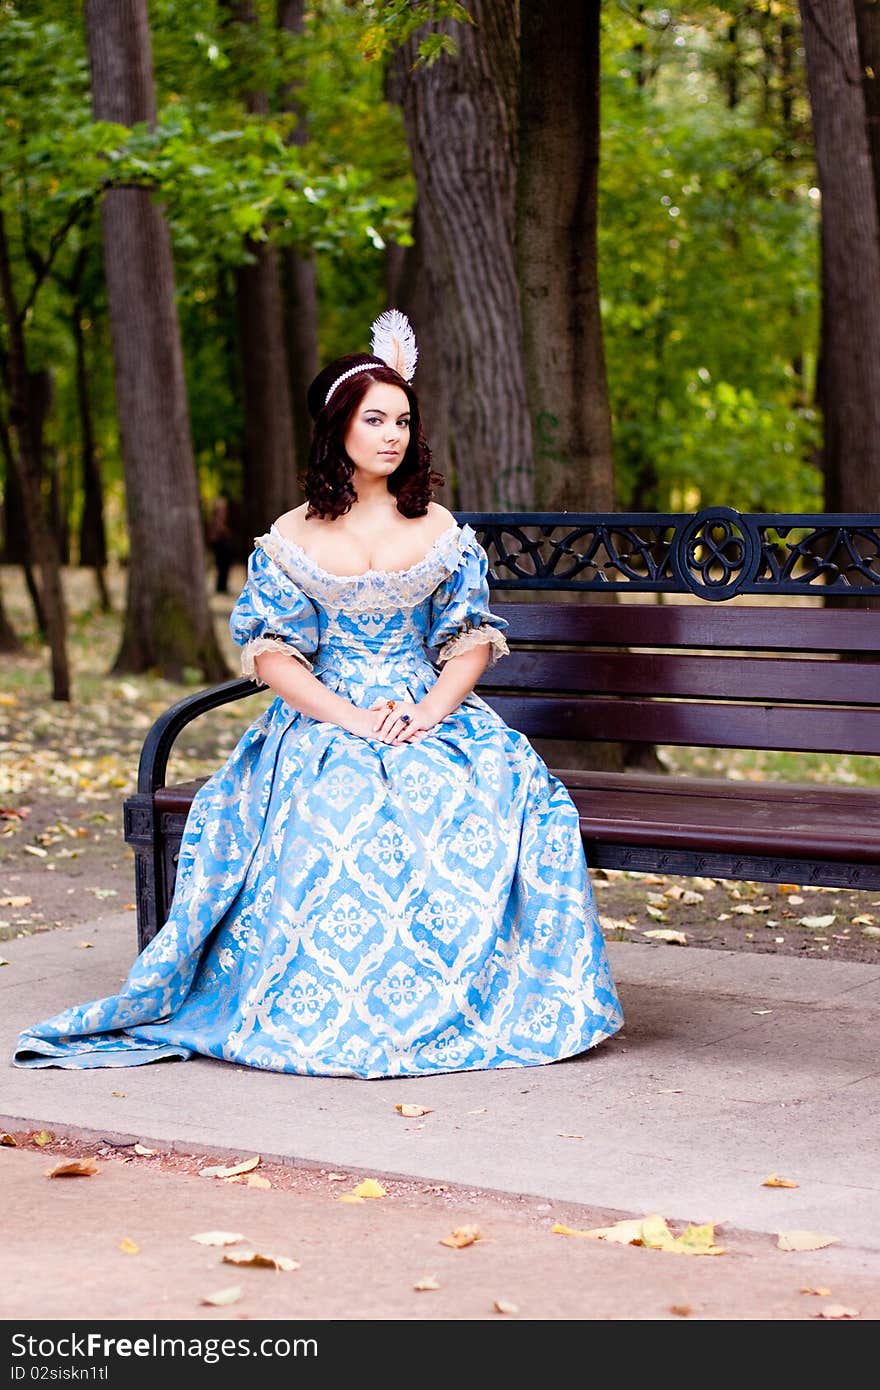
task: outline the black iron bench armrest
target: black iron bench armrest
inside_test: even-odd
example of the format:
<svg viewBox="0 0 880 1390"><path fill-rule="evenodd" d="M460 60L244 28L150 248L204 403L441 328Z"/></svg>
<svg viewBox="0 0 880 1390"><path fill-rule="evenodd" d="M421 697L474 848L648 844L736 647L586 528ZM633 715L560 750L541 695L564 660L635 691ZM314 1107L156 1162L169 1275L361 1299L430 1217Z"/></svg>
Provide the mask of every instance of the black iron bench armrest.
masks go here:
<svg viewBox="0 0 880 1390"><path fill-rule="evenodd" d="M138 775L138 792L150 795L165 784L168 760L174 743L182 730L203 713L254 693L261 689L249 678L240 677L199 691L178 702L163 713L152 726L142 747Z"/></svg>

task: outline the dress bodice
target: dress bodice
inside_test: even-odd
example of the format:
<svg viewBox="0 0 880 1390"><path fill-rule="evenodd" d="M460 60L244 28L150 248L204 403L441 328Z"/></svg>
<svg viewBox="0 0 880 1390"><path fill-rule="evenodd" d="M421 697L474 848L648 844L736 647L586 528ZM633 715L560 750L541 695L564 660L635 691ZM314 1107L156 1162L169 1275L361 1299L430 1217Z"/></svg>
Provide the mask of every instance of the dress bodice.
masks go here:
<svg viewBox="0 0 880 1390"><path fill-rule="evenodd" d="M490 643L493 661L508 650L503 634L507 622L489 611L488 559L471 526L454 524L440 535L422 559L407 568L394 571L371 569L361 574L342 576L326 571L295 542L282 535L276 525L256 540L246 586L229 620L233 638L242 648L242 672L254 676L254 657L276 647L298 658L326 683L339 690L356 686L361 697L365 688L424 682L434 671L428 652L437 650L437 665L473 645Z"/></svg>

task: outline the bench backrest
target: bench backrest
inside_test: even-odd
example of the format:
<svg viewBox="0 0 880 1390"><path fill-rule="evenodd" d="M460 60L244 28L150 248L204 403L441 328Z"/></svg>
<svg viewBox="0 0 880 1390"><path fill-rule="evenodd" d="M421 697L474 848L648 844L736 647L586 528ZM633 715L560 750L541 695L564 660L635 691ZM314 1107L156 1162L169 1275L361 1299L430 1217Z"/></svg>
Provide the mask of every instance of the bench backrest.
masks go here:
<svg viewBox="0 0 880 1390"><path fill-rule="evenodd" d="M586 596L578 603L504 603L495 595L491 609L510 623L506 635L511 652L486 671L476 689L510 725L534 737L880 755L880 612L794 607L722 607L717 604L591 604Z"/></svg>

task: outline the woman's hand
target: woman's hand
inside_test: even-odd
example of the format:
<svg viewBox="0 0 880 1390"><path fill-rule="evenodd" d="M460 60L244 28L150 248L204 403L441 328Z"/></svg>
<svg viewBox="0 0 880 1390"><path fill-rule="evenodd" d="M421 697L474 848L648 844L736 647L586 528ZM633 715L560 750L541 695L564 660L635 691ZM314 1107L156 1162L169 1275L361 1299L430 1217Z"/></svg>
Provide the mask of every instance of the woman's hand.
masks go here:
<svg viewBox="0 0 880 1390"><path fill-rule="evenodd" d="M408 742L419 742L424 736L437 722L423 702L415 703L407 699L393 702L393 708L389 708L389 700L378 697L370 707L370 711L376 711L371 715L373 736L392 744L400 744ZM408 715L408 720L404 720L403 715Z"/></svg>

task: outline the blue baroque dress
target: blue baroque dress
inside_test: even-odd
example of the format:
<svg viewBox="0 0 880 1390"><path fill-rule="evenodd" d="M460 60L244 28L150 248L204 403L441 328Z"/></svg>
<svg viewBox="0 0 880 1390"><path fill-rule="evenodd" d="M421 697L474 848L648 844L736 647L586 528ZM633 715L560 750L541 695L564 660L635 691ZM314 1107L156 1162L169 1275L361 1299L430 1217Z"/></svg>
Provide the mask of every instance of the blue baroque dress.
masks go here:
<svg viewBox="0 0 880 1390"><path fill-rule="evenodd" d="M135 962L119 994L75 1007L22 1034L13 1059L18 1066L124 1066L201 1054L272 1071L372 1078L542 1064L580 1053L616 1032L623 1021L591 890L574 803L526 739L473 692L417 742L393 746L304 715L277 697L244 733L228 760L196 793L182 840L175 893L168 920ZM342 577L326 572L274 526L257 540L229 626L249 676L258 653L277 648L305 664L323 684L366 709L378 696L417 701L431 688L444 661L478 643L491 643L491 661L506 653L505 621L489 611L488 559L470 526L455 525L442 534L422 560L407 569Z"/></svg>

